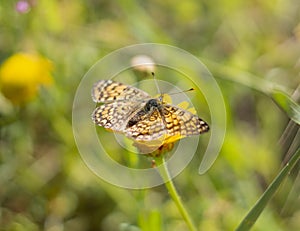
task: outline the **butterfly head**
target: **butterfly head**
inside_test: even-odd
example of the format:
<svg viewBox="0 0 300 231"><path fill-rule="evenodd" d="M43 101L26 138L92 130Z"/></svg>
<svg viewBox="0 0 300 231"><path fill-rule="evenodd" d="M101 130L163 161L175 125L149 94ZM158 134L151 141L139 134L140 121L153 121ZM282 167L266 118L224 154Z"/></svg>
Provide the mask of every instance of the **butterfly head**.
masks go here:
<svg viewBox="0 0 300 231"><path fill-rule="evenodd" d="M149 112L153 110L153 108L158 108L160 105L161 104L158 99L151 99L146 103L145 108L145 109L148 113Z"/></svg>

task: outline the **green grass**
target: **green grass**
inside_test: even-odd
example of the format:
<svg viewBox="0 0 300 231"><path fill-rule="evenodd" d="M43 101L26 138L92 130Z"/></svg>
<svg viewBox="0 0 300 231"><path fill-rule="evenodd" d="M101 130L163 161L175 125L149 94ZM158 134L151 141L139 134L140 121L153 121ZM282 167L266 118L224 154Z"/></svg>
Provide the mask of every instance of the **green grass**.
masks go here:
<svg viewBox="0 0 300 231"><path fill-rule="evenodd" d="M299 214L300 205L298 195L299 181L299 124L300 120L299 97L299 19L300 11L297 0L283 1L198 1L78 1L41 0L32 2L31 10L23 14L15 10L15 1L3 1L0 5L0 64L17 52L37 53L50 60L54 67L52 74L54 82L51 86L41 88L38 95L31 101L22 106L15 106L0 93L0 227L4 230L103 230L107 231L124 230L246 230L263 231L274 230L287 231L300 229ZM186 168L169 183L149 189L133 190L120 188L103 181L87 168L79 154L72 134L72 104L78 84L92 65L101 58L115 50L125 46L143 42L163 43L181 48L196 56L205 64L216 79L223 94L227 113L227 130L222 150L211 168L203 176L197 173L210 135L201 137L196 154ZM121 148L111 147L107 141L107 148L115 152L112 157L124 165L130 164L142 168L151 167L151 158L132 154ZM159 79L177 84L182 88L189 89L192 83L168 70L159 69ZM199 115L209 119L210 115L205 99L199 92L188 93ZM129 70L125 75L128 82L139 79ZM99 129L99 136L103 139L109 137L104 129ZM107 69L114 70L113 64ZM99 75L99 79L107 78Z"/></svg>

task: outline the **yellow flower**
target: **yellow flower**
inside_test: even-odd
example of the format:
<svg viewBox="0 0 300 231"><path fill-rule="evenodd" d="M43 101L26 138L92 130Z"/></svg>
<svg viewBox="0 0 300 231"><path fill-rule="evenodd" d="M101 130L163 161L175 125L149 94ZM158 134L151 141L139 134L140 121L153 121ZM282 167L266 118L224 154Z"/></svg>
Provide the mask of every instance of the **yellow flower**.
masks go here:
<svg viewBox="0 0 300 231"><path fill-rule="evenodd" d="M156 157L161 155L172 150L176 141L185 137L179 135L171 136L164 135L164 136L156 140L148 141L140 142L142 141L134 141L133 146L134 146L138 149L140 153L144 154L148 154L150 156Z"/></svg>
<svg viewBox="0 0 300 231"><path fill-rule="evenodd" d="M52 83L52 77L50 73L52 69L52 65L49 60L38 55L22 53L17 53L10 57L4 62L0 68L0 89L5 97L9 99L12 103L17 104L21 104L33 98L37 95L38 89L40 85L48 85Z"/></svg>

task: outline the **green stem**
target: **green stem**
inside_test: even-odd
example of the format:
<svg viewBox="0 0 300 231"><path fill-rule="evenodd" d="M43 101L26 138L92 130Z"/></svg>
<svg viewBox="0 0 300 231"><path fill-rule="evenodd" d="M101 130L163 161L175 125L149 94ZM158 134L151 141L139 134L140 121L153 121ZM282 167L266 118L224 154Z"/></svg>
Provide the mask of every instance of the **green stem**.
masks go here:
<svg viewBox="0 0 300 231"><path fill-rule="evenodd" d="M158 167L157 168L159 171L161 176L165 182L165 185L172 199L175 203L180 213L191 231L195 231L197 230L193 222L184 205L175 187L171 177L170 176L165 159L163 155L162 155L154 159Z"/></svg>
<svg viewBox="0 0 300 231"><path fill-rule="evenodd" d="M280 172L260 198L254 206L242 221L236 230L237 231L245 231L250 230L250 229L254 224L266 206L269 201L275 193L278 188L285 178L296 164L300 157L300 147L295 153L290 160Z"/></svg>

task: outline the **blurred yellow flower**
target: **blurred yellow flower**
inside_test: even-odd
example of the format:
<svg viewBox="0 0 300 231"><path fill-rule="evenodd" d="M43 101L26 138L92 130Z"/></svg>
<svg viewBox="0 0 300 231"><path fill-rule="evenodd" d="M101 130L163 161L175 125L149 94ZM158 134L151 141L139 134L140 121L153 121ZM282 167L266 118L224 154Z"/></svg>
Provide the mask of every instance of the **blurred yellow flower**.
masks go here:
<svg viewBox="0 0 300 231"><path fill-rule="evenodd" d="M37 95L38 89L40 85L48 85L52 83L52 77L50 72L52 69L52 63L47 59L38 55L23 53L17 53L10 57L1 65L0 70L0 89L4 96L9 99L12 103L17 104L21 104L31 99Z"/></svg>

